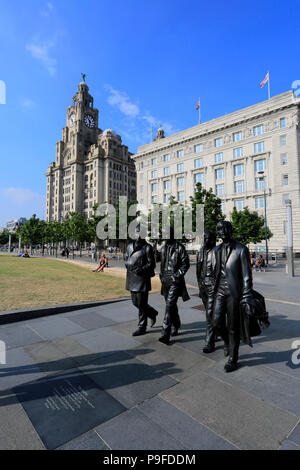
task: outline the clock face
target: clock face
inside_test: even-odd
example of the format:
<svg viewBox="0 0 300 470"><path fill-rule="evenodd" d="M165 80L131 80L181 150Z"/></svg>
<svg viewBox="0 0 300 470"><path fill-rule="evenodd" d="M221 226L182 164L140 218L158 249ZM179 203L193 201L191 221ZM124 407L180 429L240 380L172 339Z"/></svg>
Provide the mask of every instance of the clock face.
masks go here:
<svg viewBox="0 0 300 470"><path fill-rule="evenodd" d="M69 127L73 127L75 123L75 115L73 112L69 118Z"/></svg>
<svg viewBox="0 0 300 470"><path fill-rule="evenodd" d="M93 128L95 125L95 121L93 117L94 116L92 116L88 114L86 116L85 114L84 121L85 125L89 128Z"/></svg>

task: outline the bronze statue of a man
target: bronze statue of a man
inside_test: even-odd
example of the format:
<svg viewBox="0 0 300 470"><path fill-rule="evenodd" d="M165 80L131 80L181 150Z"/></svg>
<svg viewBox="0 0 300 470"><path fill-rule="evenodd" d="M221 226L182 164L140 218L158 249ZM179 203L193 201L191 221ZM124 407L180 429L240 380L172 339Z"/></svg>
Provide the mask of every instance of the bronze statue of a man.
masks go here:
<svg viewBox="0 0 300 470"><path fill-rule="evenodd" d="M126 289L131 292L131 298L134 306L138 308L139 312L139 320L137 330L133 332L133 336L138 336L146 333L147 325L147 318L150 318L152 328L154 326L158 312L148 304L148 295L151 288L151 277L154 277L155 260L152 246L140 237L140 227L137 225L136 232L137 239L129 242L125 259L125 265L127 269L126 282Z"/></svg>
<svg viewBox="0 0 300 470"><path fill-rule="evenodd" d="M214 289L215 285L214 274L214 258L213 254L216 244L216 233L210 230L205 230L203 240L203 245L198 252L197 257L196 271L199 290L199 296L202 300L206 311L206 334L205 345L203 349L203 353L210 353L214 351L215 347L215 335L212 321L214 298Z"/></svg>
<svg viewBox="0 0 300 470"><path fill-rule="evenodd" d="M178 298L181 296L184 302L190 299L187 291L184 277L190 266L189 257L183 244L179 243L174 237L174 230L172 226L168 230L169 234L161 249L161 258L160 277L162 285L161 292L165 299L166 303L165 315L163 325L162 335L159 339L159 341L165 344L169 345L170 336L176 336L181 325L177 304Z"/></svg>
<svg viewBox="0 0 300 470"><path fill-rule="evenodd" d="M237 369L240 338L240 305L241 301L246 301L253 296L252 288L253 286L249 251L247 247L236 240L232 239L233 228L230 222L226 221L220 221L217 225L217 235L224 241L214 249L215 262L214 274L215 280L215 297L213 317L213 323L216 330L224 340L225 350L228 348L229 356L228 360L224 367L226 372L230 372Z"/></svg>

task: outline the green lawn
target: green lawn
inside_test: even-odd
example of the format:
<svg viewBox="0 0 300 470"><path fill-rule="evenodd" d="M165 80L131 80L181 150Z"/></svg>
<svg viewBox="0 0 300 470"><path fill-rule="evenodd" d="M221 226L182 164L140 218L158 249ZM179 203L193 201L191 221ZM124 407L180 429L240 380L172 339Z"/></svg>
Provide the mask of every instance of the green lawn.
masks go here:
<svg viewBox="0 0 300 470"><path fill-rule="evenodd" d="M127 296L129 293L125 289L125 277L113 275L106 273L93 273L90 268L81 267L71 263L51 259L33 258L19 258L15 256L0 254L0 311L28 308L51 305L91 301L98 301L104 299Z"/></svg>

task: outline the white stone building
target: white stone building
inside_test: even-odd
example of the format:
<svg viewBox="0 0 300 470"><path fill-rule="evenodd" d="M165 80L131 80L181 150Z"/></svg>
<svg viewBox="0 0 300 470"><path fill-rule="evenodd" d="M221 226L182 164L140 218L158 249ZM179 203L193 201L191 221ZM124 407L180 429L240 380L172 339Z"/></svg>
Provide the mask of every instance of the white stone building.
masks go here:
<svg viewBox="0 0 300 470"><path fill-rule="evenodd" d="M46 212L46 220L62 220L67 217L69 212L78 212L89 218L92 214L92 208L95 203L100 204L104 202L115 204L120 196L127 196L129 200L136 200L136 177L135 166L127 146L122 145L121 137L111 129L103 131L98 128L98 110L93 105L93 97L88 93L89 89L85 82L81 82L78 87L78 92L74 95L72 105L67 108L66 125L62 131L62 139L56 143L56 154L55 161L51 163L46 174L47 179Z"/></svg>
<svg viewBox="0 0 300 470"><path fill-rule="evenodd" d="M222 200L223 211L228 219L234 206L241 209L247 206L251 210L256 210L264 216L264 185L266 194L267 221L273 236L269 242L270 250L283 251L286 246L286 215L285 200L292 200L294 249L300 253L300 100L295 97L293 91L288 91L265 101L198 125L165 138L162 128L158 130L158 134L152 143L141 146L134 157L137 173L137 200L150 208L152 203L165 203L172 194L180 201L188 203L193 194L196 182L201 182L206 189L211 188Z"/></svg>

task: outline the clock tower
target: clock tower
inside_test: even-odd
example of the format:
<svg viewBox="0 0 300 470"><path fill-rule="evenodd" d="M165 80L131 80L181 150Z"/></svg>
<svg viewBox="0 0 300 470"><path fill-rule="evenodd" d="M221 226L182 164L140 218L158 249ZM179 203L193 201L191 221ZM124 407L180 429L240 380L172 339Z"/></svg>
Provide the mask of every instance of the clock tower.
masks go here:
<svg viewBox="0 0 300 470"><path fill-rule="evenodd" d="M135 166L127 147L122 144L121 137L111 129L104 131L98 128L98 109L94 108L93 98L89 93L89 89L84 80L79 83L77 93L73 96L72 105L67 108L66 125L62 130L62 139L56 143L56 152L55 161L50 164L47 173L47 187L46 220L63 220L72 212L79 212L88 218L92 216L92 209L95 203L100 204L105 201L115 203L120 195L127 195L130 200L134 200L136 196L136 181Z"/></svg>

